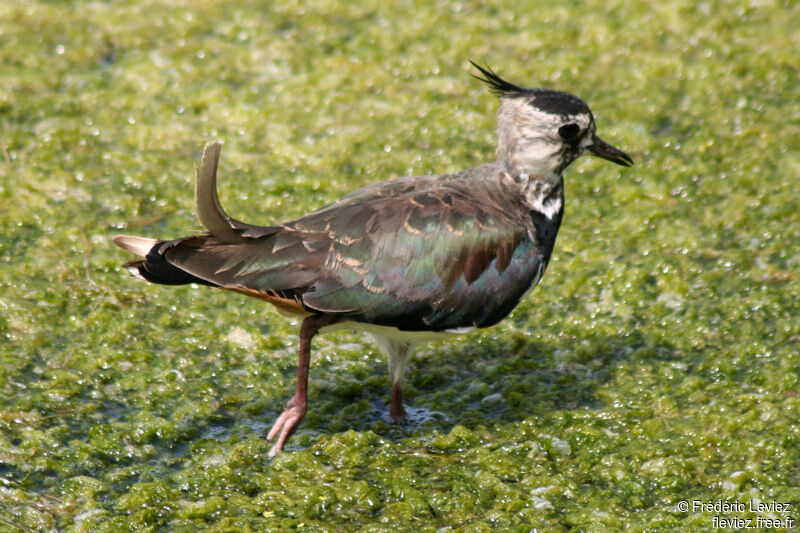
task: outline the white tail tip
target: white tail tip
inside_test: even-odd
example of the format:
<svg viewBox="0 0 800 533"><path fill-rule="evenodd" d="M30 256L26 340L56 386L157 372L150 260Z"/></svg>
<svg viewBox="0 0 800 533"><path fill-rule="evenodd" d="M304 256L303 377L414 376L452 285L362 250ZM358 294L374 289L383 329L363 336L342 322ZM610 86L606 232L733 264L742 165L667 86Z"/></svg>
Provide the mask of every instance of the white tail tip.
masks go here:
<svg viewBox="0 0 800 533"><path fill-rule="evenodd" d="M118 235L113 238L113 243L119 247L144 258L148 253L159 241L155 239L135 236Z"/></svg>

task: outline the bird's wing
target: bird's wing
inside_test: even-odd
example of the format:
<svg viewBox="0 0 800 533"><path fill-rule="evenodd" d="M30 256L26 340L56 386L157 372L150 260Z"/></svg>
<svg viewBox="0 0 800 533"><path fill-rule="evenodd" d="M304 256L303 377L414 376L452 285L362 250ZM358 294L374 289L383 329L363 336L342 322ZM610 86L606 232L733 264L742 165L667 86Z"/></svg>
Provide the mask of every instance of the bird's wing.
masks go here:
<svg viewBox="0 0 800 533"><path fill-rule="evenodd" d="M542 273L546 259L537 252L535 237L521 220L496 197L502 191L476 190L474 185L467 190L459 180L417 178L399 180L361 190L332 205L286 225L274 227L272 233L234 243L222 242L210 237L195 237L178 241L163 253L169 262L198 277L221 286L306 310L336 314L348 319L414 330L437 330L494 324L507 314Z"/></svg>
<svg viewBox="0 0 800 533"><path fill-rule="evenodd" d="M519 301L544 263L525 224L507 209L502 209L500 198L473 184L467 188L457 180L441 180L426 188L411 180L399 180L373 190L370 198L341 204L303 218L293 225L299 229L328 230L333 236L322 274L302 300L308 307L331 313L341 313L354 320L415 330L442 329L490 325L502 319Z"/></svg>

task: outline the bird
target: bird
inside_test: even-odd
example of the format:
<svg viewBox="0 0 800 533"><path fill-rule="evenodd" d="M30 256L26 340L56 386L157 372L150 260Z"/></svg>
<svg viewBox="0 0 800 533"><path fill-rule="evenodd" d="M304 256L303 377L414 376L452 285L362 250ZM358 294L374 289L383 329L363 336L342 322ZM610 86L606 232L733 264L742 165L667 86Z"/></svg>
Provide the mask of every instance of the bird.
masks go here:
<svg viewBox="0 0 800 533"><path fill-rule="evenodd" d="M400 385L410 357L418 343L454 336L495 325L508 315L541 279L551 257L564 211L564 169L586 152L625 167L634 165L629 155L599 138L590 106L574 94L546 88L526 88L504 80L489 67L470 61L478 73L471 76L485 83L500 100L496 118L496 160L456 173L402 177L367 185L330 204L290 222L261 226L234 220L222 208L217 191L217 170L222 142L212 140L204 148L200 169L196 167L196 203L199 220L208 232L169 240L119 235L112 242L140 258L123 264L136 275L152 283L167 285L198 284L240 293L271 303L280 313L300 319L297 389L269 431L270 458L281 452L307 412L311 343L316 334L343 328L369 333L386 354L392 386L389 419L398 423L407 419Z"/></svg>

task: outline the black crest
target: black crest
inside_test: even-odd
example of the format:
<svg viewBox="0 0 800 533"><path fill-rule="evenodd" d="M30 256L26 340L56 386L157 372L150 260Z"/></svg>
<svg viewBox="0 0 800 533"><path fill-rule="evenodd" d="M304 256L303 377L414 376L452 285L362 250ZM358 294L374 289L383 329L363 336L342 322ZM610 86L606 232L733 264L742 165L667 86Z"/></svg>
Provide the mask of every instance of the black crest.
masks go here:
<svg viewBox="0 0 800 533"><path fill-rule="evenodd" d="M591 114L588 105L576 96L565 92L540 88L526 88L518 86L501 78L487 66L483 67L470 60L471 64L480 71L483 77L473 74L476 79L488 84L492 92L501 97L524 97L529 98L529 103L544 112L563 115Z"/></svg>
<svg viewBox="0 0 800 533"><path fill-rule="evenodd" d="M499 96L507 96L518 97L532 94L532 90L520 87L505 80L500 77L487 66L483 67L470 60L470 62L475 68L479 70L483 77L473 74L473 77L489 85L492 92Z"/></svg>

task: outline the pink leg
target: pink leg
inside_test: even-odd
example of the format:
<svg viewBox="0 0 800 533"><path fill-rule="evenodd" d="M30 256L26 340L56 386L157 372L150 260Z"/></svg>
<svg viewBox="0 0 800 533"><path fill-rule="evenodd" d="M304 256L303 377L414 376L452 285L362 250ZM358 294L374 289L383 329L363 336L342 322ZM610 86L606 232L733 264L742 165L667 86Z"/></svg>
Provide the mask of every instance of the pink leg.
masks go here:
<svg viewBox="0 0 800 533"><path fill-rule="evenodd" d="M407 419L407 414L403 406L402 393L400 383L398 382L393 384L392 391L392 398L389 415L392 423L404 423Z"/></svg>
<svg viewBox="0 0 800 533"><path fill-rule="evenodd" d="M318 315L313 315L304 319L300 331L300 353L299 357L297 391L287 405L285 409L275 422L266 439L271 441L275 436L280 435L268 455L273 457L282 451L287 440L294 432L304 417L307 409L307 392L310 357L311 339L318 333L321 328L337 321L335 317L326 317Z"/></svg>

